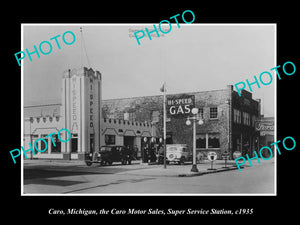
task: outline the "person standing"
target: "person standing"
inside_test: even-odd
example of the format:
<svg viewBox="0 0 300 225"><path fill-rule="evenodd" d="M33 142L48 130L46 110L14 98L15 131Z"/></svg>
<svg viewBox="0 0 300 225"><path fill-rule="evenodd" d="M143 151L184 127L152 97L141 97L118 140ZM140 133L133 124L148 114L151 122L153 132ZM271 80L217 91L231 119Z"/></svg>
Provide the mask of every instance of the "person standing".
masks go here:
<svg viewBox="0 0 300 225"><path fill-rule="evenodd" d="M137 158L138 153L138 149L137 145L134 145L133 152L133 159L136 160L137 160L138 156Z"/></svg>
<svg viewBox="0 0 300 225"><path fill-rule="evenodd" d="M156 145L152 144L151 151L151 155L150 162L155 162L156 160L156 155L155 146Z"/></svg>
<svg viewBox="0 0 300 225"><path fill-rule="evenodd" d="M143 152L144 153L143 156L143 163L147 163L148 161L148 145L147 143L144 147Z"/></svg>
<svg viewBox="0 0 300 225"><path fill-rule="evenodd" d="M159 145L158 156L158 164L163 164L164 160L164 149L162 145L160 147Z"/></svg>

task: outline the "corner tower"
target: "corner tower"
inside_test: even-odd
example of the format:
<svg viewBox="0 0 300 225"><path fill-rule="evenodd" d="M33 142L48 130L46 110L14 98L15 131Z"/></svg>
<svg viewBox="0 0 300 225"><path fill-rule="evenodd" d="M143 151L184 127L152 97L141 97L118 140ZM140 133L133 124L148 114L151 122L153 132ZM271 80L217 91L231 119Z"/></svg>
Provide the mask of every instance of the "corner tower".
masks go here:
<svg viewBox="0 0 300 225"><path fill-rule="evenodd" d="M71 140L62 144L63 159L84 159L84 153L93 152L100 147L100 119L102 118L101 111L101 73L90 68L83 67L78 69L68 70L64 72L62 82L62 116L63 120L62 125L70 131L72 135Z"/></svg>

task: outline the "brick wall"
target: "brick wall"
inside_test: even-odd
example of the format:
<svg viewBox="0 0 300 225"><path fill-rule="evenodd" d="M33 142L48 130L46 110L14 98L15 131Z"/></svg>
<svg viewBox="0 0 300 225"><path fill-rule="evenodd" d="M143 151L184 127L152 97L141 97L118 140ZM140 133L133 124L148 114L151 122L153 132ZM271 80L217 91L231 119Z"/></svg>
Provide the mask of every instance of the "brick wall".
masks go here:
<svg viewBox="0 0 300 225"><path fill-rule="evenodd" d="M211 150L215 150L218 154L222 151L228 150L228 130L229 106L226 102L229 98L228 88L223 90L219 90L199 92L187 93L190 95L195 95L195 106L203 108L203 118L204 122L202 126L197 125L197 134L203 134L210 133L215 134L219 134L220 140L220 149L200 149L205 152ZM122 113L129 112L135 114L135 120L143 122L152 120L151 115L153 111L159 111L159 122L155 124L162 134L163 132L162 125L163 127L163 95L153 96L109 100L103 100L103 115L108 115L120 119L124 118L118 118L124 114ZM192 125L187 127L185 118L179 119L171 118L171 122L167 122L167 133L172 133L173 143L188 144L189 148L192 149ZM218 107L218 119L210 119L210 107Z"/></svg>

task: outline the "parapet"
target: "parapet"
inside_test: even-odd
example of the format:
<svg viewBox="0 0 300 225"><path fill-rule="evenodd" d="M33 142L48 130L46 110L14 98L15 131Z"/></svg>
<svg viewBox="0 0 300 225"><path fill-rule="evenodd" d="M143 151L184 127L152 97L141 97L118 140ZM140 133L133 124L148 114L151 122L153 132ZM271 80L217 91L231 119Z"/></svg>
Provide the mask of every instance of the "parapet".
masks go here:
<svg viewBox="0 0 300 225"><path fill-rule="evenodd" d="M151 122L145 121L146 122L131 121L127 120L115 119L104 118L103 120L105 124L106 123L120 124L132 126L148 127L152 127L152 126Z"/></svg>
<svg viewBox="0 0 300 225"><path fill-rule="evenodd" d="M61 116L46 116L42 117L29 117L31 118L25 120L28 120L32 123L46 123L59 122L61 118Z"/></svg>
<svg viewBox="0 0 300 225"><path fill-rule="evenodd" d="M95 71L91 68L88 69L87 67L79 67L81 68L77 68L69 69L63 72L63 78L70 78L74 76L81 76L92 77L92 78L101 80L101 73L98 71L97 70Z"/></svg>

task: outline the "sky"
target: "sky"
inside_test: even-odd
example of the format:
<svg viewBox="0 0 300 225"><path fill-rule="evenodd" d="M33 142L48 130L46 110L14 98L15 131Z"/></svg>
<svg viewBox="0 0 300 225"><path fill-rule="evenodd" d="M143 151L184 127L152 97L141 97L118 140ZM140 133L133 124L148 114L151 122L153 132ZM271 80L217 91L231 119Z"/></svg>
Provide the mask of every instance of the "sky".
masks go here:
<svg viewBox="0 0 300 225"><path fill-rule="evenodd" d="M168 94L225 89L229 84L233 85L247 79L254 82L254 75L259 76L261 72L267 71L276 66L276 27L272 24L180 24L180 29L174 23L170 32L159 37L153 37L150 41L146 34L144 38L140 39L140 46L133 36L133 30L145 30L146 26L149 30L153 30L153 24L101 24L97 25L93 24L23 24L23 52L27 48L29 52L34 51L34 45L38 46L43 41L49 41L52 45L52 52L47 55L40 54L40 59L36 54L32 54L32 62L27 56L22 61L24 92L24 106L57 103L61 103L61 80L64 71L83 66L100 71L102 75L102 89L103 99L159 95L162 84L166 81ZM260 88L253 86L253 99L262 98L262 111L265 116L274 116L275 78L271 84ZM61 38L66 31L71 31L75 34L76 40L72 45L66 45ZM55 41L49 39L60 34L58 40L62 49L57 48ZM67 41L72 41L71 35L65 35ZM43 51L48 51L47 44L43 44ZM272 70L273 78L277 77ZM168 25L163 28L168 31ZM81 34L80 27L84 30Z"/></svg>

